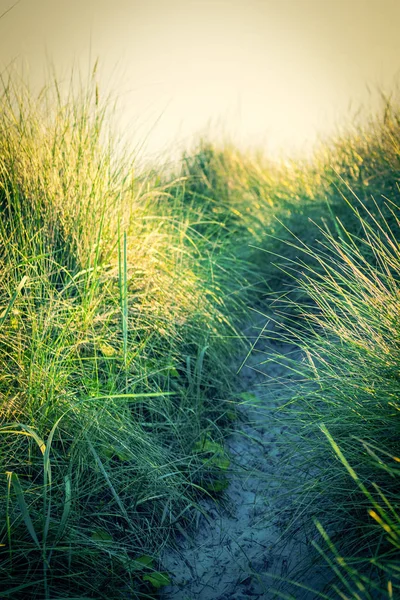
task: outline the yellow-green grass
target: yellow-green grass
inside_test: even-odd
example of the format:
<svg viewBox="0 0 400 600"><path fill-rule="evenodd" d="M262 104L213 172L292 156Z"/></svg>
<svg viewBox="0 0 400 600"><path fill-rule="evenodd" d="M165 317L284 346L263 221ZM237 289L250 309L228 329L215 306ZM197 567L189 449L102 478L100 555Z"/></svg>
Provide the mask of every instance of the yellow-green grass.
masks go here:
<svg viewBox="0 0 400 600"><path fill-rule="evenodd" d="M232 358L245 356L240 326L248 320L248 307L281 307L284 314L277 336L300 344L310 361L292 365L306 381L288 397L293 425L296 459L304 455L304 468L314 474L300 493L297 505L311 523L315 517L325 537L352 524L340 557L325 555L340 572L333 594L357 598L344 582L356 578L353 562L375 586L378 575L365 575L371 563L367 550L380 565L386 597L395 597L397 548L393 542L398 504L396 459L399 455L396 436L398 272L397 215L400 135L397 108L387 106L382 117L322 147L312 161L276 163L229 146L217 147L204 139L175 169L136 170L134 158L114 140L95 84L63 96L55 82L36 99L12 78L3 82L0 123L0 289L1 533L0 587L3 597L61 598L153 596L170 575L159 571L158 552L178 531L187 532L195 518L199 496L224 488L227 459L222 450L223 437L235 421ZM329 551L336 553L333 534ZM293 286L293 273L301 274ZM291 435L283 441L290 448Z"/></svg>
<svg viewBox="0 0 400 600"><path fill-rule="evenodd" d="M399 564L400 553L399 432L400 355L399 350L400 298L400 192L399 188L400 142L399 109L394 105L387 105L382 118L331 146L331 162L335 166L327 199L343 196L349 212L347 218L337 217L333 225L314 227L315 243L296 237L286 241L298 258L282 258L286 275L294 280L293 293L275 301L279 339L297 344L303 351L303 362L285 359L295 378L281 409L286 414L285 423L292 422L291 435L284 442L289 457L305 475L303 484L293 480L294 508L293 521L306 527L315 524L323 539L313 542L331 568L333 579L320 597L357 599L396 598L400 591ZM305 578L311 586L312 574Z"/></svg>
<svg viewBox="0 0 400 600"><path fill-rule="evenodd" d="M169 579L158 571L157 555L175 529L191 523L199 494L211 494L222 480L227 461L212 460L201 448L207 438L222 443L221 427L234 419L228 365L239 341L235 327L243 319L247 284L245 263L228 249L222 253L219 231L225 226L184 201L185 177L172 178L167 182L152 174L135 174L132 158L115 146L108 132L105 108L99 105L96 87L63 99L55 83L43 92L37 101L11 79L3 83L0 124L0 244L1 454L1 597L25 598L86 597L116 598L128 594L152 594Z"/></svg>

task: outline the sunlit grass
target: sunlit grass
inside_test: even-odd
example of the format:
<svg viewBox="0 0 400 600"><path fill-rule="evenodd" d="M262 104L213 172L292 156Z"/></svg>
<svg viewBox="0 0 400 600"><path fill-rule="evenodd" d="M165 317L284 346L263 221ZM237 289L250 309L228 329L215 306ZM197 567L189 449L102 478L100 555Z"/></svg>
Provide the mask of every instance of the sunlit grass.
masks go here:
<svg viewBox="0 0 400 600"><path fill-rule="evenodd" d="M54 85L34 101L26 89L5 81L1 103L0 137L1 185L1 381L2 491L1 574L3 597L48 597L83 594L89 597L125 597L126 593L150 593L169 579L157 570L157 554L183 519L190 523L199 492L205 493L219 473L205 464L195 446L206 435L219 441L229 398L228 367L237 325L243 317L245 296L239 284L244 278L244 264L230 252L221 253L218 232L224 224L212 220L213 235L199 229L208 221L200 207L186 206L183 177L165 182L150 174L135 176L131 157L113 154L112 139L107 135L105 110L99 107L96 91L63 99Z"/></svg>
<svg viewBox="0 0 400 600"><path fill-rule="evenodd" d="M157 562L161 548L194 525L201 495L216 495L226 486L225 471L229 462L222 443L235 418L235 380L232 374L247 352L241 326L249 320L249 308L276 314L275 340L296 344L303 350L304 362L280 356L295 374L287 395L285 424L293 423L282 442L294 464L308 475L303 486L293 488L295 521L300 513L306 529L321 534L314 544L336 577L325 597L355 598L395 597L398 590L398 478L399 262L398 173L400 144L398 110L389 106L371 125L324 145L312 161L274 164L262 156L200 140L197 150L185 155L175 170L137 171L133 156L113 139L106 104L101 104L95 82L64 95L55 82L34 99L20 81L3 80L0 120L0 396L1 472L0 576L2 597L25 598L151 596L170 579Z"/></svg>
<svg viewBox="0 0 400 600"><path fill-rule="evenodd" d="M398 142L400 131L395 107L388 107L384 121L375 123L375 127L337 145L332 154L337 179L329 193L343 196L349 213L346 219L336 217L335 224L314 226L315 243L293 235L286 243L297 252L297 258L292 260L282 255L285 275L294 279L293 292L275 301L275 317L280 326L276 338L295 344L302 349L303 361L285 359L295 379L286 395L286 402L282 407L285 424L291 423L291 446L285 441L288 458L304 476L300 486L298 477L293 483L294 513L312 537L313 522L323 539L314 541L315 547L330 567L333 579L320 597L361 599L394 598L399 591L399 509L398 470L399 438L398 434L399 360L399 284L400 262L399 231ZM358 158L356 177L349 164L356 154Z"/></svg>

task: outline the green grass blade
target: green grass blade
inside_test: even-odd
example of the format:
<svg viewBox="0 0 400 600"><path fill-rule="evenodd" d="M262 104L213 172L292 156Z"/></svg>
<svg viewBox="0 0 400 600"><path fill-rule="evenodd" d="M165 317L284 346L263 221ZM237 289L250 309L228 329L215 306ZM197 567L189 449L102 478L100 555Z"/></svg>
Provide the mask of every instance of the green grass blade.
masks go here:
<svg viewBox="0 0 400 600"><path fill-rule="evenodd" d="M45 516L45 521L43 533L43 545L46 544L50 523L51 505L51 496L52 476L50 456L50 452L54 434L63 416L61 416L54 424L49 434L43 458L43 508Z"/></svg>
<svg viewBox="0 0 400 600"><path fill-rule="evenodd" d="M65 490L65 494L63 511L59 526L56 535L56 539L60 539L63 533L69 516L71 511L72 502L72 498L71 479L70 475L65 475L64 480Z"/></svg>
<svg viewBox="0 0 400 600"><path fill-rule="evenodd" d="M42 438L40 438L40 437L33 428L27 425L20 423L19 426L24 430L25 430L28 435L34 439L39 447L39 448L43 455L45 455L46 449L46 445Z"/></svg>
<svg viewBox="0 0 400 600"><path fill-rule="evenodd" d="M11 310L16 300L16 299L28 280L28 276L24 276L18 285L13 294L7 306L0 315L0 326L2 326Z"/></svg>
<svg viewBox="0 0 400 600"><path fill-rule="evenodd" d="M30 535L38 549L41 550L41 546L38 539L37 535L32 522L28 507L26 503L24 495L18 476L15 472L7 472L7 477L10 479L14 489L24 522Z"/></svg>
<svg viewBox="0 0 400 600"><path fill-rule="evenodd" d="M111 492L116 502L127 522L130 526L130 519L127 512L125 507L122 502L114 487L108 474L104 467L104 466L98 454L95 450L91 442L86 438L89 448L92 453L99 468L104 477Z"/></svg>

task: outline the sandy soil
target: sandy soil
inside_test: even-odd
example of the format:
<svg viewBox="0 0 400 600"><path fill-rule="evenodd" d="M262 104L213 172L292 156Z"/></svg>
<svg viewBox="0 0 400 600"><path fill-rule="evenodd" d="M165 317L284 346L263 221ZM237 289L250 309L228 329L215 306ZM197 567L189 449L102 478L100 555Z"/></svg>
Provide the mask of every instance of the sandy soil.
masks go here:
<svg viewBox="0 0 400 600"><path fill-rule="evenodd" d="M219 504L207 499L201 503L209 518L201 517L198 529L193 539L181 537L175 550L168 550L162 558L163 566L172 576L172 584L162 590L161 597L165 600L230 600L288 598L310 599L318 597L315 592L308 592L284 583L282 579L293 579L318 589L322 588L323 572L310 565L312 557L311 544L300 524L291 528L290 538L285 533L293 516L293 499L282 485L283 470L289 468L283 457L284 424L275 424L272 415L279 402L279 387L276 382L287 375L286 368L270 362L263 365L267 353L272 350L302 360L300 352L294 346L270 344L266 339L259 339L253 353L240 372L242 391L248 393L253 405L245 402L241 405L242 420L226 443L231 459L228 475L230 484ZM287 595L278 595L278 591Z"/></svg>

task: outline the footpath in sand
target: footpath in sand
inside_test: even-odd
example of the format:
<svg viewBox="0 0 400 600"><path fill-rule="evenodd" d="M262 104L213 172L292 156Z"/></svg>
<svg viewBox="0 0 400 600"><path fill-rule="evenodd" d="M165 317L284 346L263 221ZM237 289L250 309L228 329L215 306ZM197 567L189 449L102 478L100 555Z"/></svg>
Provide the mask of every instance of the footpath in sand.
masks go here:
<svg viewBox="0 0 400 600"><path fill-rule="evenodd" d="M244 402L240 408L243 419L225 442L231 461L228 476L230 483L221 501L203 500L201 505L209 518L201 517L198 529L192 539L182 537L178 540L176 549L169 549L162 558L164 568L171 574L172 584L162 590L162 600L219 600L270 599L282 597L276 590L292 594L284 597L312 600L317 594L284 583L282 579L292 579L299 581L299 573L303 572L302 584L321 589L321 581L317 585L316 580L323 576L310 566L312 545L300 526L291 527L290 537L285 534L293 514L293 499L282 484L283 470L289 468L282 454L285 425L274 421L273 413L280 401L280 389L288 375L286 367L266 360L268 353L275 352L301 360L300 350L287 344L270 343L266 336L260 336L251 355L240 371L242 397L252 398L253 402Z"/></svg>

